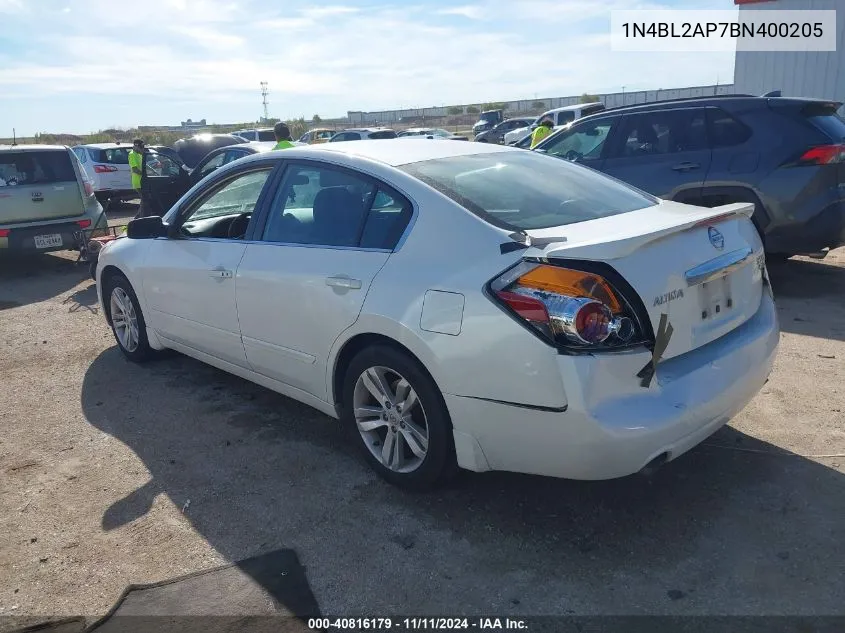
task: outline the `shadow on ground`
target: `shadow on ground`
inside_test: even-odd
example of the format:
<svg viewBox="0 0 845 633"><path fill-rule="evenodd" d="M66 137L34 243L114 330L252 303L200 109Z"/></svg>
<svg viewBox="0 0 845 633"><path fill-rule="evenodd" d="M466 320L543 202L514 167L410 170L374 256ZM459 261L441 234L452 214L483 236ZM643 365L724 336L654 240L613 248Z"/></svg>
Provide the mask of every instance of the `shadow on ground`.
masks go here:
<svg viewBox="0 0 845 633"><path fill-rule="evenodd" d="M89 276L87 264L75 264L76 253L64 253L19 256L19 255L0 255L0 310L12 308L46 300L62 294Z"/></svg>
<svg viewBox="0 0 845 633"><path fill-rule="evenodd" d="M780 317L781 329L786 332L828 339L845 340L845 266L838 266L820 261L804 259L792 259L785 262L768 265Z"/></svg>
<svg viewBox="0 0 845 633"><path fill-rule="evenodd" d="M81 404L89 422L129 446L149 470L150 481L103 511L102 528L116 530L147 514L156 495L167 494L211 546L232 561L288 546L298 552L324 613L490 613L509 614L578 613L842 613L845 478L835 470L726 427L707 443L667 466L651 480L638 477L606 482L575 482L503 473L467 474L447 490L424 495L404 493L383 483L371 473L337 423L305 406L181 356L142 366L128 364L113 347L94 360L84 379Z"/></svg>

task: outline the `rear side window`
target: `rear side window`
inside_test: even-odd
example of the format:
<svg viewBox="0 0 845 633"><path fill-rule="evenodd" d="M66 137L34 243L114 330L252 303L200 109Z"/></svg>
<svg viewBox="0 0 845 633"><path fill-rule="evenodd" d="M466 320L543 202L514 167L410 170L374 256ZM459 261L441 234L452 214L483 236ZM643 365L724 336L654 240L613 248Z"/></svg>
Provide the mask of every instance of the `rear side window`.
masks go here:
<svg viewBox="0 0 845 633"><path fill-rule="evenodd" d="M374 139L390 139L397 138L397 132L390 130L386 131L382 131L374 132L369 135L369 138Z"/></svg>
<svg viewBox="0 0 845 633"><path fill-rule="evenodd" d="M22 151L0 152L0 186L31 185L38 185L69 182L77 182L77 177L72 164L70 156L66 150L46 150L42 151Z"/></svg>
<svg viewBox="0 0 845 633"><path fill-rule="evenodd" d="M468 210L491 224L511 230L527 230L554 227L607 217L656 205L656 198L597 172L568 162L534 152L496 152L423 161L402 166L403 170L444 194Z"/></svg>
<svg viewBox="0 0 845 633"><path fill-rule="evenodd" d="M257 133L258 139L260 141L268 142L269 141L275 141L275 133L271 130L262 130Z"/></svg>
<svg viewBox="0 0 845 633"><path fill-rule="evenodd" d="M845 140L845 120L838 114L837 109L838 104L834 103L826 104L811 104L802 109L802 113L810 123L830 137L832 141L840 142Z"/></svg>
<svg viewBox="0 0 845 633"><path fill-rule="evenodd" d="M711 147L715 148L724 147L730 147L742 144L748 141L751 137L751 130L745 125L725 111L719 108L707 108L706 112L707 114L708 134Z"/></svg>
<svg viewBox="0 0 845 633"><path fill-rule="evenodd" d="M385 187L380 185L372 202L360 241L360 247L367 248L393 249L404 231L410 219L412 212L411 204L402 196Z"/></svg>

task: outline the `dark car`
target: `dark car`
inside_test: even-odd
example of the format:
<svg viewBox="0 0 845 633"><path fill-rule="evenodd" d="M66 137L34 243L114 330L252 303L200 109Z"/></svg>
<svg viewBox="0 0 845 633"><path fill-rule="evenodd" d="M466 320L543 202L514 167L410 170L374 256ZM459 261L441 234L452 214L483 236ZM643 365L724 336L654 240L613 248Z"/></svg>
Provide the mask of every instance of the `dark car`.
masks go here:
<svg viewBox="0 0 845 633"><path fill-rule="evenodd" d="M474 140L477 142L485 142L501 144L504 142L504 135L508 132L517 129L530 126L535 121L533 116L528 118L514 118L508 119L497 124L489 130L480 133L476 135Z"/></svg>
<svg viewBox="0 0 845 633"><path fill-rule="evenodd" d="M478 121L473 125L472 130L475 135L491 129L503 120L503 110L488 110L480 113Z"/></svg>
<svg viewBox="0 0 845 633"><path fill-rule="evenodd" d="M755 206L753 221L763 239L767 253L780 258L798 254L825 255L827 250L845 244L845 121L836 113L841 103L811 99L734 95L652 103L609 110L577 121L540 143L535 150L592 167L663 198L709 207L736 202L752 202Z"/></svg>
<svg viewBox="0 0 845 633"><path fill-rule="evenodd" d="M174 203L192 187L206 176L224 165L249 155L272 150L276 142L245 142L238 144L218 147L207 153L193 168L189 167L182 157L183 152L171 150L170 148L150 149L144 155L142 167L144 174L141 191L144 202L144 215L164 215Z"/></svg>
<svg viewBox="0 0 845 633"><path fill-rule="evenodd" d="M190 168L195 167L203 157L216 148L246 143L249 141L239 136L231 134L200 134L187 139L180 139L174 143L174 149L179 155L182 161Z"/></svg>

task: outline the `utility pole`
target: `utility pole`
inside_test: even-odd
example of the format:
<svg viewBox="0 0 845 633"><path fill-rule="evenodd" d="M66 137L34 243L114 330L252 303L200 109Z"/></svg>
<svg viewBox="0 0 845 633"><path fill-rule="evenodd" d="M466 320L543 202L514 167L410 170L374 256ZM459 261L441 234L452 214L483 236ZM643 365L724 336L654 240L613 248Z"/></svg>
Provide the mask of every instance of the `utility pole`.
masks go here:
<svg viewBox="0 0 845 633"><path fill-rule="evenodd" d="M268 108L268 104L267 97L269 93L268 88L268 83L264 81L260 82L262 98L263 110L265 123L269 119Z"/></svg>

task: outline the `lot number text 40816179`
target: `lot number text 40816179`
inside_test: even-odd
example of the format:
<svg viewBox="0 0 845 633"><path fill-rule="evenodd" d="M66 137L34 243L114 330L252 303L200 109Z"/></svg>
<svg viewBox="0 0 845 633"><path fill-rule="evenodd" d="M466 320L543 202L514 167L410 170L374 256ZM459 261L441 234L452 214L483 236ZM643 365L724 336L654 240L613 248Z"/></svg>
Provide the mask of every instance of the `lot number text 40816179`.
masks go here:
<svg viewBox="0 0 845 633"><path fill-rule="evenodd" d="M313 618L308 620L308 628L327 631L334 630L392 630L396 631L439 630L525 630L529 627L524 620L513 618L482 617L478 618L422 617L392 618L377 618Z"/></svg>

